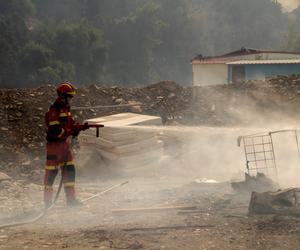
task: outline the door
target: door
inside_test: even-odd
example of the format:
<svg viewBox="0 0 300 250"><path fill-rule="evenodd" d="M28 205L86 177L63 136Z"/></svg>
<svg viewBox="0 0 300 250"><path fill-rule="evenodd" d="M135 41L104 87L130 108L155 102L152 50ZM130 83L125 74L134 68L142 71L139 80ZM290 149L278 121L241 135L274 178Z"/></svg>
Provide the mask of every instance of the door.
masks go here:
<svg viewBox="0 0 300 250"><path fill-rule="evenodd" d="M232 81L234 82L238 82L245 81L245 66L241 65L233 65L232 68Z"/></svg>

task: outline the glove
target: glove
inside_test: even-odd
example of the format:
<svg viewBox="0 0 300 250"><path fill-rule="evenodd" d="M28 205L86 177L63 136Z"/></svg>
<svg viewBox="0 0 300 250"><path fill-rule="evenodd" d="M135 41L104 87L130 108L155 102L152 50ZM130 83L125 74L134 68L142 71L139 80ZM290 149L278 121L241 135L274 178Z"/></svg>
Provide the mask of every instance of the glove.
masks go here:
<svg viewBox="0 0 300 250"><path fill-rule="evenodd" d="M85 124L81 125L81 130L84 131L88 129L89 129L89 127L88 123L83 123Z"/></svg>
<svg viewBox="0 0 300 250"><path fill-rule="evenodd" d="M74 125L73 132L73 136L78 136L81 130L82 131L89 129L89 127L88 123L84 123L83 125L78 123Z"/></svg>

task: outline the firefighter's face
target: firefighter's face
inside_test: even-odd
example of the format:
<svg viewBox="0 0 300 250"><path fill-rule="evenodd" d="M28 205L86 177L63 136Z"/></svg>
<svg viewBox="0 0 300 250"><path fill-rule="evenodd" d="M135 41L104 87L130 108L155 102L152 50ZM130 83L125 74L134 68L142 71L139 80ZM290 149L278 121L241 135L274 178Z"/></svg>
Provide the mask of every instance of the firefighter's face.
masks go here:
<svg viewBox="0 0 300 250"><path fill-rule="evenodd" d="M72 97L71 96L67 96L66 99L66 103L69 104L71 103Z"/></svg>
<svg viewBox="0 0 300 250"><path fill-rule="evenodd" d="M71 103L72 96L65 96L61 99L64 103L69 104Z"/></svg>

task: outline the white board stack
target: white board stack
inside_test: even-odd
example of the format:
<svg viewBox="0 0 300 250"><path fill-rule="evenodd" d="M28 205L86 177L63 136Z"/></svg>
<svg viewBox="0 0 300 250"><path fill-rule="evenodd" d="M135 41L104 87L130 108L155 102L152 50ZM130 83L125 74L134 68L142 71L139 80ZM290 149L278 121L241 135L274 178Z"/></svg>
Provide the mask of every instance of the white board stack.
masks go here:
<svg viewBox="0 0 300 250"><path fill-rule="evenodd" d="M117 167L125 169L131 169L140 168L161 158L163 151L163 145L159 138L159 131L158 126L163 124L160 117L144 115L132 113L121 113L119 114L85 120L90 124L103 124L105 128L100 128L100 135L97 139L95 129L86 130L82 132L79 138L81 148L88 154L96 151L103 158L105 162L114 167ZM143 126L147 126L147 129L141 129ZM156 127L156 129L151 130L151 126Z"/></svg>

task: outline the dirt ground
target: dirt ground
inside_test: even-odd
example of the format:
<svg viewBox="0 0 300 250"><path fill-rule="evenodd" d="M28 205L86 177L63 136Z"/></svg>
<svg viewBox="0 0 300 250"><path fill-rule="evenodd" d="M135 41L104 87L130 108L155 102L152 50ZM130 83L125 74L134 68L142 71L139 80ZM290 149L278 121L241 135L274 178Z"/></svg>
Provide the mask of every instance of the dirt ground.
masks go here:
<svg viewBox="0 0 300 250"><path fill-rule="evenodd" d="M159 178L155 177L144 179L138 178L130 179L129 183L99 197L86 202L84 207L79 209L71 209L64 206L63 194L55 208L48 213L46 217L33 224L0 230L0 249L133 249L300 249L300 219L286 216L247 216L250 193L235 193L228 182L216 183L198 183L193 180L184 181L175 177L166 176ZM78 185L78 197L84 199L104 190L111 185L124 181L124 179L117 179L110 181L93 181L81 180ZM16 219L17 221L29 219L37 215L42 206L41 201L41 192L35 192L28 187L27 193L35 207L6 220L3 215L0 224ZM137 208L158 208L158 207L166 209L154 209L149 211L137 210ZM170 207L179 207L185 205L188 209L170 209ZM118 209L131 209L136 211L112 211Z"/></svg>

